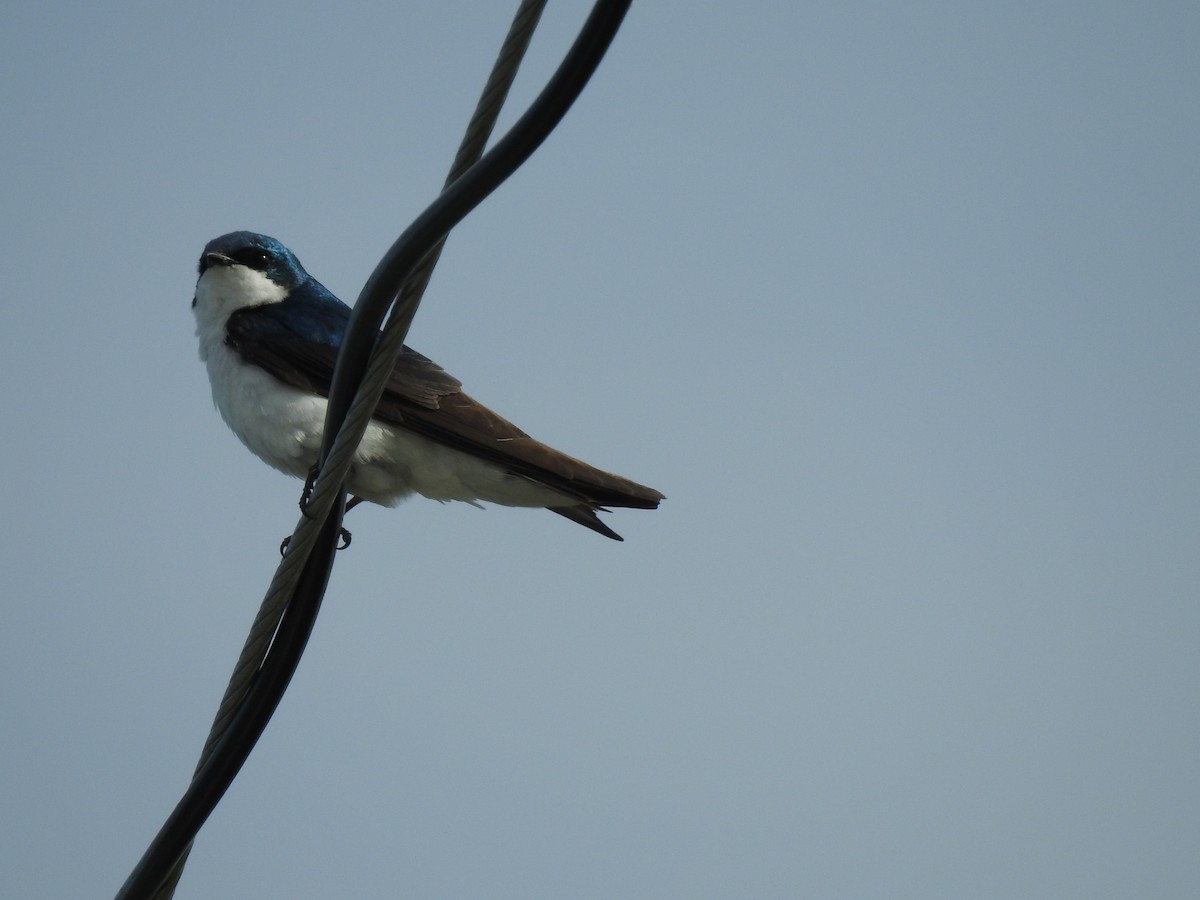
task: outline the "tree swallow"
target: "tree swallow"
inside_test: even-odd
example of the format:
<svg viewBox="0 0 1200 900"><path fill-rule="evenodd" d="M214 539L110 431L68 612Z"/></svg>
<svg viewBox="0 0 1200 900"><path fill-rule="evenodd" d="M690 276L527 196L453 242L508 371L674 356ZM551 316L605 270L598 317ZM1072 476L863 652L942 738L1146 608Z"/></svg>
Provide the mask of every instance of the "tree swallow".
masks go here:
<svg viewBox="0 0 1200 900"><path fill-rule="evenodd" d="M216 408L237 437L264 462L285 473L306 479L316 464L322 440L327 400L336 358L351 309L307 273L293 253L272 237L240 230L209 241L201 256L193 305L201 360L206 364ZM414 492L441 501L490 502L509 506L544 507L617 541L622 538L595 515L606 507L656 508L664 496L656 490L591 466L537 441L461 391L461 383L428 358L404 346L372 420L356 452L347 484L351 505L362 500L393 506Z"/></svg>

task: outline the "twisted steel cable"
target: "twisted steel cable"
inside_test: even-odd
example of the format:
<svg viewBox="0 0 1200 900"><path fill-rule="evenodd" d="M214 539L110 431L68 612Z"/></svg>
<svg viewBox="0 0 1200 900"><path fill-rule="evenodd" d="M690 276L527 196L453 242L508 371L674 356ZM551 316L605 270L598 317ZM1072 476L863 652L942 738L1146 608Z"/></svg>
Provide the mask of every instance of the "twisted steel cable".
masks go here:
<svg viewBox="0 0 1200 900"><path fill-rule="evenodd" d="M630 5L629 0L599 0L558 71L526 114L488 155L487 165L477 164L544 6L544 0L525 0L520 6L447 178L447 189L395 242L360 293L340 354L330 394L320 474L257 615L213 723L190 787L118 894L118 900L147 897L170 900L195 835L241 765L279 701L307 640L329 577L345 502L344 484L354 452L372 416L450 228L456 224L529 156L563 117L598 64ZM379 340L378 324L394 300L395 305ZM237 742L238 752L220 753Z"/></svg>

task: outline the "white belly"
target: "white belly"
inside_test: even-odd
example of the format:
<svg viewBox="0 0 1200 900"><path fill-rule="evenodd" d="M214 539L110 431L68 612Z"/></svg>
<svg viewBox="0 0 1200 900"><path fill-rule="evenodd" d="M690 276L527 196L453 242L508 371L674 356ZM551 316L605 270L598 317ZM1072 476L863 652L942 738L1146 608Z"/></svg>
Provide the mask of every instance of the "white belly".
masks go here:
<svg viewBox="0 0 1200 900"><path fill-rule="evenodd" d="M353 494L379 504L392 505L414 492L436 500L488 501L511 506L538 506L570 504L574 500L499 467L385 423L372 420L355 454L347 489ZM203 348L216 407L229 427L254 454L280 471L304 479L316 463L321 445L327 401L285 384L258 367L244 363L237 353L223 343Z"/></svg>

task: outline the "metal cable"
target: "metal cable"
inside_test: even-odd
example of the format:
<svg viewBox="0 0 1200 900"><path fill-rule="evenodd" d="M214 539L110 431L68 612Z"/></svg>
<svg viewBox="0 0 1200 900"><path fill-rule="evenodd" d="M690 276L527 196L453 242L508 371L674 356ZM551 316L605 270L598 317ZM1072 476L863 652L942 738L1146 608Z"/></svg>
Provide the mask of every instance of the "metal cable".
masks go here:
<svg viewBox="0 0 1200 900"><path fill-rule="evenodd" d="M384 333L365 367L366 380L358 384L353 374L335 373L326 428L327 449L311 497L256 618L204 748L191 787L119 894L121 900L151 896L164 900L172 896L195 833L241 765L282 695L309 634L329 577L345 499L343 487L354 452L372 416L448 230L522 163L561 119L598 64L629 6L629 2L598 2L570 53L533 106L488 155L490 164L471 167L486 141L545 1L522 3L446 184L470 174L461 190L444 192L393 245L364 287L346 335L367 330L378 336L379 320L398 294L392 284L404 285ZM221 762L228 780L199 791L200 776L208 774L223 745L233 740L234 724L253 718L243 729L250 739L239 759ZM165 879L160 882L152 864L154 850L163 857L162 841L174 819L195 820ZM194 788L203 795L208 807L197 810L187 807ZM275 655L273 643L290 648L285 658L272 665ZM336 405L336 393L353 397L345 413ZM253 705L245 700L253 689L269 681L273 690L256 692ZM344 345L337 368L355 354Z"/></svg>
<svg viewBox="0 0 1200 900"><path fill-rule="evenodd" d="M198 774L211 757L260 667L293 593L318 531L308 523L324 521L328 516L327 491L318 499L315 486L308 505L308 516L299 522L252 625L212 724L194 774ZM546 0L522 0L464 135L446 181L448 186L481 157L541 16ZM445 241L444 236L424 259L420 267L404 285L402 297L417 306L429 282ZM190 841L154 898L158 900L171 900L192 846ZM349 470L348 461L339 458L330 468Z"/></svg>

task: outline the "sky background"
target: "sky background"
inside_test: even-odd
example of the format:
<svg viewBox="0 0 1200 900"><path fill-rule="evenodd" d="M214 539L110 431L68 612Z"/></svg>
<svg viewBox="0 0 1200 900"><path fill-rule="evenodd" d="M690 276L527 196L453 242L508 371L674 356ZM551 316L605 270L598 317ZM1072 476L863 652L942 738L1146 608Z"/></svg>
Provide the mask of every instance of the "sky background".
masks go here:
<svg viewBox="0 0 1200 900"><path fill-rule="evenodd" d="M1193 898L1200 895L1200 123L1200 7L1193 3L638 3L584 97L533 159L454 232L409 338L497 411L558 448L663 490L662 509L613 513L621 545L544 512L411 501L398 509L356 508L309 650L261 744L200 835L177 897L397 898ZM384 250L437 193L516 3L50 4L11 0L0 11L0 258L7 287L0 364L6 387L0 609L0 894L18 899L112 897L185 787L243 639L295 521L299 486L245 452L214 411L189 312L199 251L211 237L243 227L277 236L333 291L351 302ZM513 94L505 128L538 92L584 19L586 3L552 3Z"/></svg>

